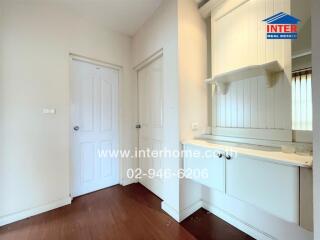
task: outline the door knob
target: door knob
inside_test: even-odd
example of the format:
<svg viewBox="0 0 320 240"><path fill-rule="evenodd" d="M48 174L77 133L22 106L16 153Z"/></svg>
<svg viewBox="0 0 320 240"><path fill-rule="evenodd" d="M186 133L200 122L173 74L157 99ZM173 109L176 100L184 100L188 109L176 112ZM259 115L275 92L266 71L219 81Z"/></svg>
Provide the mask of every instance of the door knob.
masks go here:
<svg viewBox="0 0 320 240"><path fill-rule="evenodd" d="M227 160L230 160L231 158L232 157L228 154L225 156Z"/></svg>
<svg viewBox="0 0 320 240"><path fill-rule="evenodd" d="M79 126L75 126L73 127L74 131L77 131L81 128Z"/></svg>

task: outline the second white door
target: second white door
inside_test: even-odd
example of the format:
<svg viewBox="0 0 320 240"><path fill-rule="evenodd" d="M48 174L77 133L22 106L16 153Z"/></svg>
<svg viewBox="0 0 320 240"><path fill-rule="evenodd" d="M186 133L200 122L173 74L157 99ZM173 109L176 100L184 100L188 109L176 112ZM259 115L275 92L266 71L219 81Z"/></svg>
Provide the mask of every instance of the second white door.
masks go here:
<svg viewBox="0 0 320 240"><path fill-rule="evenodd" d="M139 150L159 151L163 148L163 80L162 61L162 57L160 57L138 71L139 112L139 122L141 126L139 133ZM143 185L161 198L163 193L163 179L161 176L161 172L163 169L163 160L161 156L155 157L140 154L139 162L139 166L142 171L140 182Z"/></svg>

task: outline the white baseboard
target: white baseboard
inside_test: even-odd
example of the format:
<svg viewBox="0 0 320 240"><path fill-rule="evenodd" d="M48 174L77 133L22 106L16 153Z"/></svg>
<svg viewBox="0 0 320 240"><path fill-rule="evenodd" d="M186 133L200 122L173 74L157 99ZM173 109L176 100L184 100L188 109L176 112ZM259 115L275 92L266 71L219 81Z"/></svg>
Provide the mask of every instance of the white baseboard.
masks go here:
<svg viewBox="0 0 320 240"><path fill-rule="evenodd" d="M136 183L138 183L138 180L134 179L130 179L124 178L126 179L123 179L121 183L120 184L120 185L125 186Z"/></svg>
<svg viewBox="0 0 320 240"><path fill-rule="evenodd" d="M208 211L232 225L243 232L256 239L261 240L274 240L275 238L270 235L266 233L262 232L254 227L240 220L228 213L204 201L201 203L203 203L202 207Z"/></svg>
<svg viewBox="0 0 320 240"><path fill-rule="evenodd" d="M162 201L161 204L162 211L163 210L174 219L178 222L180 222L180 218L179 213L176 209L172 207L164 201Z"/></svg>
<svg viewBox="0 0 320 240"><path fill-rule="evenodd" d="M203 201L201 200L199 200L188 207L181 211L180 212L180 218L179 216L180 222L182 221L194 213L198 210L203 207Z"/></svg>
<svg viewBox="0 0 320 240"><path fill-rule="evenodd" d="M212 213L218 217L232 225L238 229L256 239L261 240L275 240L275 238L268 234L263 232L248 224L238 219L234 216L228 213L223 210L212 205L204 201L200 200L193 204L183 210L179 212L175 209L163 201L161 204L162 209L178 222L182 221L188 217L201 208L203 208Z"/></svg>
<svg viewBox="0 0 320 240"><path fill-rule="evenodd" d="M17 213L15 213L1 217L0 218L0 226L2 226L21 220L25 219L29 217L37 215L41 213L49 211L63 206L71 204L72 197L68 197L63 199L62 199L37 207L30 209L25 210Z"/></svg>
<svg viewBox="0 0 320 240"><path fill-rule="evenodd" d="M180 212L165 202L163 201L161 204L161 206L162 210L163 210L178 222L180 222L184 220L186 218L191 215L202 207L202 204L203 206L201 199L193 204L181 211Z"/></svg>

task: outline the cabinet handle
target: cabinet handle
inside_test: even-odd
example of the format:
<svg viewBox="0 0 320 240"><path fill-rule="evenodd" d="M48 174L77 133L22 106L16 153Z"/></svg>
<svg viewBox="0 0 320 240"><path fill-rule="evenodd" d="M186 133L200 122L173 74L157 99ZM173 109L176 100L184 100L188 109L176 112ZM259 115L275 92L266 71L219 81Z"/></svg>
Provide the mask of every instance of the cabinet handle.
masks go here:
<svg viewBox="0 0 320 240"><path fill-rule="evenodd" d="M222 158L223 154L221 153L216 153L216 155L218 158Z"/></svg>
<svg viewBox="0 0 320 240"><path fill-rule="evenodd" d="M231 160L231 156L230 155L226 155L226 159L229 160Z"/></svg>

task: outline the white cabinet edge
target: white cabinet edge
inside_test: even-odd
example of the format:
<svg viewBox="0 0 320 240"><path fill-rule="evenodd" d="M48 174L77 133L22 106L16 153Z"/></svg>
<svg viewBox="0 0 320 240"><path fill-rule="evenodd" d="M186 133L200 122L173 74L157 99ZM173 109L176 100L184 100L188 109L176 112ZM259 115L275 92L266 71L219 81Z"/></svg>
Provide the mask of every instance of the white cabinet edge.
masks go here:
<svg viewBox="0 0 320 240"><path fill-rule="evenodd" d="M290 166L302 167L311 168L312 166L312 156L302 156L295 154L285 153L281 152L277 152L258 150L251 149L231 146L226 144L221 144L211 143L201 140L191 140L189 141L185 141L181 144L185 145L189 144L212 149L225 149L229 151L232 151L242 156L246 156L258 160L273 162L276 164L280 164Z"/></svg>

